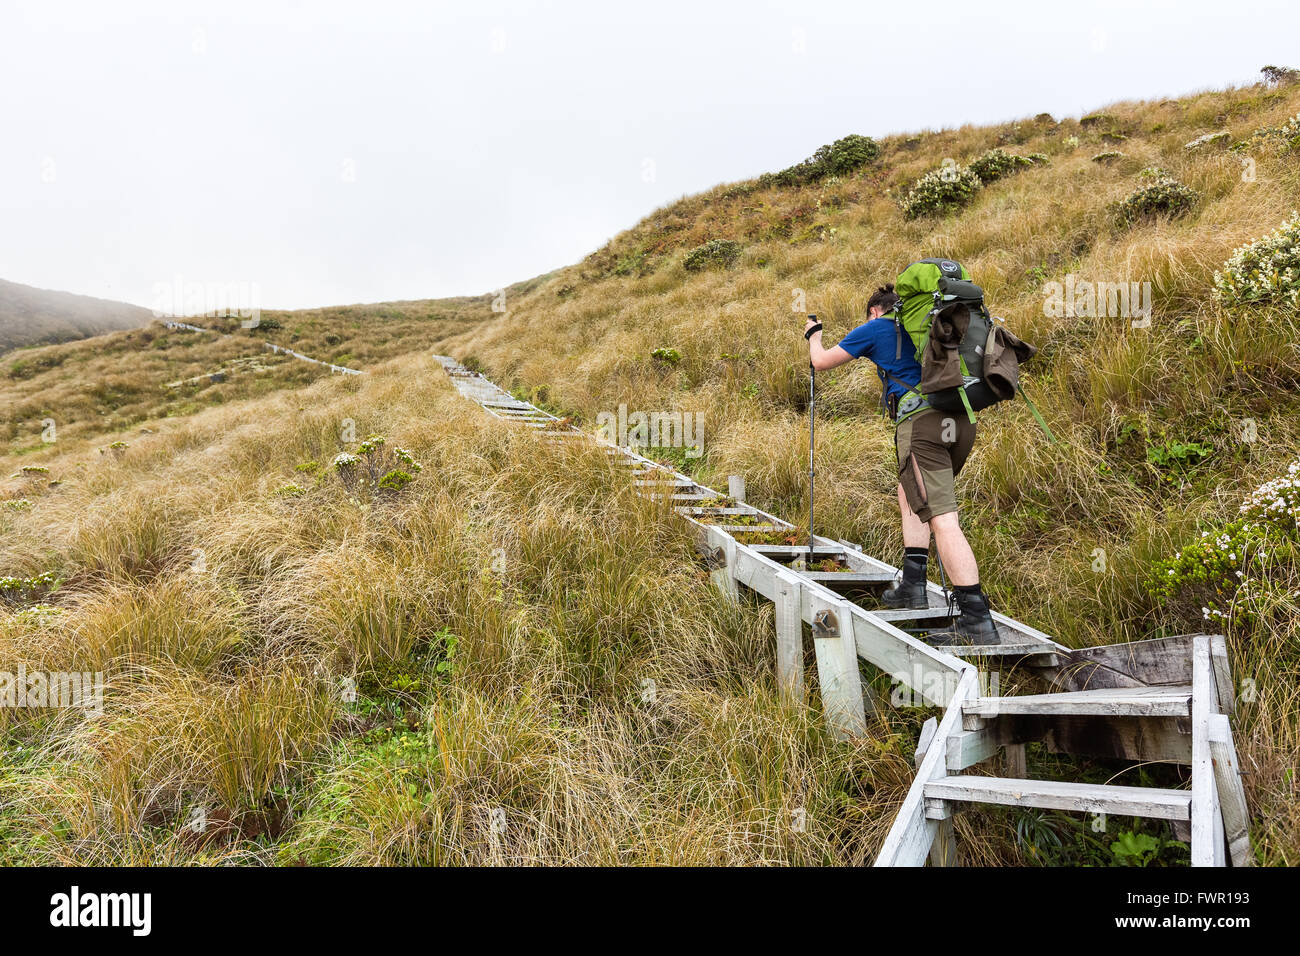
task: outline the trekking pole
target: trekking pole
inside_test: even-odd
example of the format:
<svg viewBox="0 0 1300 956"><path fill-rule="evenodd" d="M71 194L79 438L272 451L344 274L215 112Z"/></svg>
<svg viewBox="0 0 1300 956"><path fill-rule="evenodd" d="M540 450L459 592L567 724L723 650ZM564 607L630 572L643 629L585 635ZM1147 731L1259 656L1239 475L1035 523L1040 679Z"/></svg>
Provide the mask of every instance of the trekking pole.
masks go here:
<svg viewBox="0 0 1300 956"><path fill-rule="evenodd" d="M955 613L955 607L954 594L949 589L941 557L939 555L936 541L935 553L936 561L941 578L941 582L945 597L945 605L950 617Z"/></svg>
<svg viewBox="0 0 1300 956"><path fill-rule="evenodd" d="M810 403L809 407L810 423L809 482L809 528L808 551L808 565L811 570L814 556L814 533L813 529L814 511L815 409L815 367L810 359ZM809 319L816 322L816 314L810 314Z"/></svg>

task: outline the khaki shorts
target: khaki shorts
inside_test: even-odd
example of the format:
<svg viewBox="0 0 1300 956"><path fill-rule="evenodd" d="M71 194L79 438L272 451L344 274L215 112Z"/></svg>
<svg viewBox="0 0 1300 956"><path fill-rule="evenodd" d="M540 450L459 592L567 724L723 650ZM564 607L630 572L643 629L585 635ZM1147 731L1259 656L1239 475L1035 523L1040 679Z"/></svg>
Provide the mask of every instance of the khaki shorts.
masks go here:
<svg viewBox="0 0 1300 956"><path fill-rule="evenodd" d="M897 425L895 436L899 469L899 479L910 507L920 520L928 523L934 516L957 511L957 504L954 481L971 451L976 435L976 425L963 413L926 409L907 418Z"/></svg>

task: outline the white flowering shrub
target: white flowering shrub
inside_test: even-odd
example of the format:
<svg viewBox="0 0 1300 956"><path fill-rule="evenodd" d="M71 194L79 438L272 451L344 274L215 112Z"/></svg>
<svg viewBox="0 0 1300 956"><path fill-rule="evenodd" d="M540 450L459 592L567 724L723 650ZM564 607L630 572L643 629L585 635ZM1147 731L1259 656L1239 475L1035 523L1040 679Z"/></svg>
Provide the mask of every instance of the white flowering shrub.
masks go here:
<svg viewBox="0 0 1300 956"><path fill-rule="evenodd" d="M972 161L967 168L972 172L985 184L992 182L1019 171L1026 167L1047 162L1046 156L1037 153L1027 157L1009 153L997 147L987 151Z"/></svg>
<svg viewBox="0 0 1300 956"><path fill-rule="evenodd" d="M1300 113L1278 127L1264 127L1257 130L1249 137L1230 148L1236 151L1247 151L1257 148L1269 150L1280 153L1300 152Z"/></svg>
<svg viewBox="0 0 1300 956"><path fill-rule="evenodd" d="M1283 569L1294 568L1300 553L1300 460L1289 465L1286 475L1256 488L1241 505L1239 518L1214 531L1203 531L1199 539L1168 560L1157 563L1148 581L1148 592L1170 605L1199 608L1201 619L1214 623L1234 623L1241 628L1259 624L1261 599L1272 590Z"/></svg>
<svg viewBox="0 0 1300 956"><path fill-rule="evenodd" d="M918 179L900 201L900 206L906 220L928 215L937 215L967 205L981 187L982 183L978 175L968 168L952 164L945 164Z"/></svg>
<svg viewBox="0 0 1300 956"><path fill-rule="evenodd" d="M342 452L333 459L331 467L350 496L357 498L361 497L388 496L401 491L422 470L422 466L407 449L388 445L384 436L372 434L358 445L356 453Z"/></svg>
<svg viewBox="0 0 1300 956"><path fill-rule="evenodd" d="M1183 145L1185 150L1190 151L1197 150L1205 146L1212 145L1226 145L1231 136L1227 130L1202 135Z"/></svg>
<svg viewBox="0 0 1300 956"><path fill-rule="evenodd" d="M1113 208L1119 224L1125 226L1160 215L1166 215L1173 218L1186 214L1195 204L1198 197L1196 192L1159 168L1149 167L1140 174L1154 181L1137 189Z"/></svg>
<svg viewBox="0 0 1300 956"><path fill-rule="evenodd" d="M47 595L56 590L63 581L57 571L51 570L31 577L0 576L0 606L9 605L20 605L32 602L38 602Z"/></svg>
<svg viewBox="0 0 1300 956"><path fill-rule="evenodd" d="M1300 307L1300 216L1293 212L1292 217L1271 234L1238 248L1214 275L1213 296L1227 308L1253 304L1288 304L1294 308Z"/></svg>

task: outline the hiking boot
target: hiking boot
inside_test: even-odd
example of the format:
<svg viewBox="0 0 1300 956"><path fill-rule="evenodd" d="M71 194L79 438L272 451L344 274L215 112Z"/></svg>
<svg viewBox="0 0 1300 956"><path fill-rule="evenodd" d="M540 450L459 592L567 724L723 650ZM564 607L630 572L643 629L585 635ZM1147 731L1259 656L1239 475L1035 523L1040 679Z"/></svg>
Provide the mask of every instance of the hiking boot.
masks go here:
<svg viewBox="0 0 1300 956"><path fill-rule="evenodd" d="M885 607L893 609L923 609L928 608L926 569L926 561L913 559L909 557L904 560L901 578L893 587L885 589L880 596L880 603Z"/></svg>
<svg viewBox="0 0 1300 956"><path fill-rule="evenodd" d="M926 642L936 646L959 645L995 645L1000 643L1000 638L985 595L980 591L971 593L956 590L955 595L960 613L956 621L948 628L942 631L931 632L925 635Z"/></svg>

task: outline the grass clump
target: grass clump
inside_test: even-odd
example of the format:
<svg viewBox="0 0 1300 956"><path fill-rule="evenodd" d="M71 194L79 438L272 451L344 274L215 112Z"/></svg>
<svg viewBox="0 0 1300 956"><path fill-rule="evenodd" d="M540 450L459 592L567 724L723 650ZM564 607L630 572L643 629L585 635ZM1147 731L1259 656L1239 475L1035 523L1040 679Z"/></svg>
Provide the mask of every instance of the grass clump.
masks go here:
<svg viewBox="0 0 1300 956"><path fill-rule="evenodd" d="M683 267L689 271L700 271L714 267L729 267L737 261L741 252L741 244L732 240L712 239L690 250L683 258Z"/></svg>

